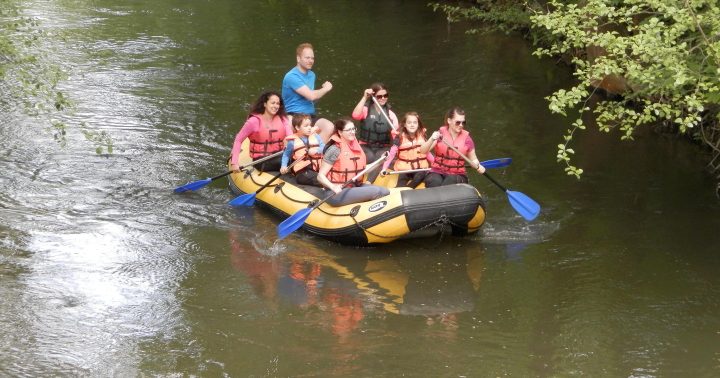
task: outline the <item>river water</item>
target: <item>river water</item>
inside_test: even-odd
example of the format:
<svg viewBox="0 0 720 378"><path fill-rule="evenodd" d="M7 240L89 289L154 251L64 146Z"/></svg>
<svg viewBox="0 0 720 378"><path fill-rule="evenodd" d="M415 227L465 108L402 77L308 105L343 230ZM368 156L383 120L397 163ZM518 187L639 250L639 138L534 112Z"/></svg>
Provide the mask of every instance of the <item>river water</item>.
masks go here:
<svg viewBox="0 0 720 378"><path fill-rule="evenodd" d="M577 164L587 171L580 182L565 175L555 160L555 149L569 120L549 114L544 97L573 80L566 67L531 57L532 48L519 38L501 35L469 36L420 2L276 1L79 1L29 0L26 15L38 18L50 33L46 51L69 75L60 87L75 103L75 110L61 120L112 136L114 153L97 155L78 127L69 128L66 143L57 143L45 119L31 118L14 108L2 109L0 160L0 310L4 324L0 333L0 376L505 376L717 376L720 372L720 216L720 208L697 148L680 139L641 132L631 144L592 130L577 137ZM476 174L470 180L488 199L488 219L481 233L467 238L442 237L361 249L337 245L298 231L279 243L275 238L277 218L257 208L233 209L226 204L233 197L222 179L195 193L172 194L173 187L222 172L233 138L245 118L248 105L265 89L278 89L283 74L294 65L294 46L307 40L315 45L317 81L332 80L335 89L318 103L320 114L332 118L349 114L366 86L378 79L388 84L396 113L418 110L433 131L450 105L463 105L481 160L512 156L512 166L492 173L500 182L537 200L544 211L530 224L513 212L504 193Z"/></svg>

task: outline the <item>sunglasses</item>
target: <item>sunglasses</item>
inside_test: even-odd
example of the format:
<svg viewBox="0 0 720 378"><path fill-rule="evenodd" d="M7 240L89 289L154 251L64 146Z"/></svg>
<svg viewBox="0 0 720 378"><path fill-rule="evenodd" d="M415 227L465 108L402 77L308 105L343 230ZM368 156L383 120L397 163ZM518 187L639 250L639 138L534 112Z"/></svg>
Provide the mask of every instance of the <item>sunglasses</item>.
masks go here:
<svg viewBox="0 0 720 378"><path fill-rule="evenodd" d="M455 121L455 125L458 126L462 126L460 125L464 126L466 125L466 121Z"/></svg>
<svg viewBox="0 0 720 378"><path fill-rule="evenodd" d="M356 130L356 128L354 127L350 127L352 128L347 128L341 131L346 132L355 132Z"/></svg>
<svg viewBox="0 0 720 378"><path fill-rule="evenodd" d="M383 95L378 95L374 96L378 99L381 99L385 98L385 99L389 98L389 94L385 94Z"/></svg>

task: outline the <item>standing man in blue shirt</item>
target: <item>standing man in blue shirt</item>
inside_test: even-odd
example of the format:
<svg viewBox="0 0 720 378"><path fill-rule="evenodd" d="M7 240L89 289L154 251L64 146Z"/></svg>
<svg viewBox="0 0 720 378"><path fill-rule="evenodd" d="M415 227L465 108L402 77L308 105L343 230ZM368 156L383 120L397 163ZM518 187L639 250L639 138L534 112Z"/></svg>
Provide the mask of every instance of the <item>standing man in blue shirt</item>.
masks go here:
<svg viewBox="0 0 720 378"><path fill-rule="evenodd" d="M322 85L320 89L315 90L315 74L312 70L315 61L313 48L311 44L307 43L301 43L296 50L296 55L297 65L290 70L284 77L282 83L282 96L286 111L290 117L295 113L302 113L311 115L314 125L324 141L327 141L334 130L334 126L332 122L324 118L318 119L315 108L314 102L321 98L326 94L332 90L332 83L325 81Z"/></svg>

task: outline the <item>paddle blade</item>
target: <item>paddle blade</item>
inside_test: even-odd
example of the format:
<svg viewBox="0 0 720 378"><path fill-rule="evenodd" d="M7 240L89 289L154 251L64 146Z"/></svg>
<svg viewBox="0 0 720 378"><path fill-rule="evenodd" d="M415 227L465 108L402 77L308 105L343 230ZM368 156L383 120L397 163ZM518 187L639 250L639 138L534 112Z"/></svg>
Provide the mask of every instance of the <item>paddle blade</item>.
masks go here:
<svg viewBox="0 0 720 378"><path fill-rule="evenodd" d="M498 168L502 168L507 166L511 164L512 160L512 158L498 158L500 159L495 159L483 161L480 163L487 169Z"/></svg>
<svg viewBox="0 0 720 378"><path fill-rule="evenodd" d="M300 210L282 222L277 226L277 230L279 239L282 239L301 227L310 214L314 208L306 208L301 210Z"/></svg>
<svg viewBox="0 0 720 378"><path fill-rule="evenodd" d="M212 180L213 179L207 178L209 179L200 180L188 183L182 186L178 187L173 191L176 193L182 193L188 191L192 191L197 190L209 184Z"/></svg>
<svg viewBox="0 0 720 378"><path fill-rule="evenodd" d="M529 197L522 193L514 191L506 190L510 204L522 217L529 221L534 220L539 214L541 209L539 204Z"/></svg>
<svg viewBox="0 0 720 378"><path fill-rule="evenodd" d="M232 206L251 206L253 205L255 201L256 193L252 193L248 194L241 195L228 202Z"/></svg>

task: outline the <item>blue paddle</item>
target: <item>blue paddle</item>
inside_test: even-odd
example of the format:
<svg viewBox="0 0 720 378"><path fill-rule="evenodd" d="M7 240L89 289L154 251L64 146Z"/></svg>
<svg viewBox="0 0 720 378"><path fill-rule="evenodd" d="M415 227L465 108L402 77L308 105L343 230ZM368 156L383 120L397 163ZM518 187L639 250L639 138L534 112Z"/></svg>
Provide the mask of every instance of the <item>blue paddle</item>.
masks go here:
<svg viewBox="0 0 720 378"><path fill-rule="evenodd" d="M211 182L218 179L226 176L234 172L233 171L229 171L222 174L209 178L192 182L188 182L187 184L181 186L174 189L174 193L182 193L188 191L194 191L199 189L207 185Z"/></svg>
<svg viewBox="0 0 720 378"><path fill-rule="evenodd" d="M234 172L233 171L229 171L211 178L190 182L174 189L174 193L182 193L188 191L194 191L203 188L211 182L218 179L226 176ZM281 150L281 151L254 161L239 168L241 170L276 157L282 154L285 150Z"/></svg>
<svg viewBox="0 0 720 378"><path fill-rule="evenodd" d="M486 168L501 168L506 167L511 164L512 160L512 158L497 158L499 159L495 159L483 161L480 163Z"/></svg>
<svg viewBox="0 0 720 378"><path fill-rule="evenodd" d="M314 205L298 211L278 225L277 230L279 239L282 239L301 227L309 216L311 212L338 193L333 193ZM342 184L342 189L359 178L369 171L377 167L387 157L388 153L386 153L374 162L368 165L354 177Z"/></svg>
<svg viewBox="0 0 720 378"><path fill-rule="evenodd" d="M534 220L539 214L541 209L539 204L529 197L521 192L513 191L507 189L499 183L487 173L482 174L507 194L509 200L512 207L524 218L529 221Z"/></svg>
<svg viewBox="0 0 720 378"><path fill-rule="evenodd" d="M540 205L528 196L520 192L512 191L508 190L494 179L486 172L482 174L507 194L510 203L517 213L527 220L530 221L534 220L540 213ZM469 164L474 167L473 162L468 157L461 153L452 145L441 138L441 141L452 150L460 156Z"/></svg>
<svg viewBox="0 0 720 378"><path fill-rule="evenodd" d="M256 195L266 188L281 176L283 174L279 173L270 180L258 189L253 193L245 194L238 196L229 202L230 205L235 206L252 206L255 201ZM293 161L287 168L290 168L300 161L304 160L304 158Z"/></svg>

